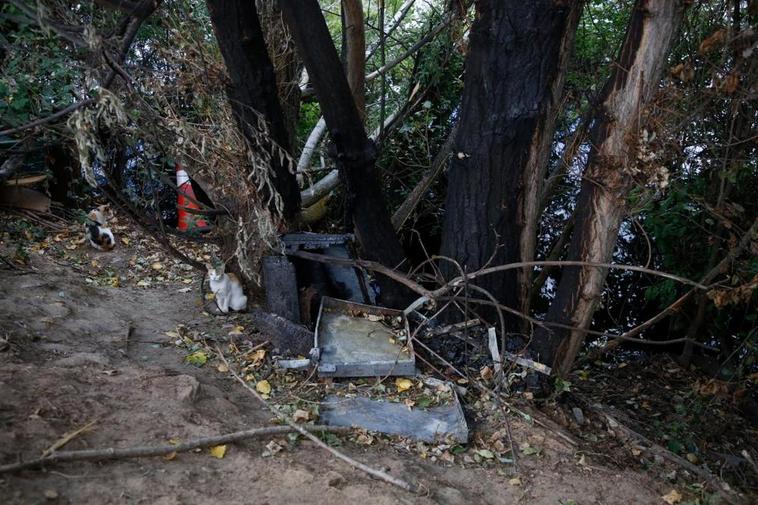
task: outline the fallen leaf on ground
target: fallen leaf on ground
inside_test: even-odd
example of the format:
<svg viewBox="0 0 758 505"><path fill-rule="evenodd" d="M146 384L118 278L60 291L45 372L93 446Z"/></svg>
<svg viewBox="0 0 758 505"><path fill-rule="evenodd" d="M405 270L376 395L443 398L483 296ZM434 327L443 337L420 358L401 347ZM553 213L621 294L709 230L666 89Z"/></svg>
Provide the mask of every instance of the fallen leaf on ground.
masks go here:
<svg viewBox="0 0 758 505"><path fill-rule="evenodd" d="M675 488L668 493L661 497L667 504L672 505L679 503L682 499L682 496Z"/></svg>
<svg viewBox="0 0 758 505"><path fill-rule="evenodd" d="M201 366L205 364L208 358L204 351L197 351L185 357L186 362L197 366Z"/></svg>
<svg viewBox="0 0 758 505"><path fill-rule="evenodd" d="M409 390L413 385L412 381L406 378L399 378L395 380L395 384L398 390L398 392L403 392Z"/></svg>
<svg viewBox="0 0 758 505"><path fill-rule="evenodd" d="M175 459L177 457L177 453L174 451L163 456L163 459L167 461L171 461Z"/></svg>
<svg viewBox="0 0 758 505"><path fill-rule="evenodd" d="M514 486L520 486L522 483L520 477L515 477L508 480L509 485Z"/></svg>
<svg viewBox="0 0 758 505"><path fill-rule="evenodd" d="M269 382L266 380L262 380L256 383L256 389L259 393L266 394L270 394L271 390L271 386Z"/></svg>
<svg viewBox="0 0 758 505"><path fill-rule="evenodd" d="M305 422L309 420L310 418L310 413L304 410L300 409L299 409L294 412L294 413L292 417L295 422Z"/></svg>
<svg viewBox="0 0 758 505"><path fill-rule="evenodd" d="M218 459L222 459L225 455L227 450L227 445L219 445L211 447L210 447L209 451L211 455L212 456Z"/></svg>
<svg viewBox="0 0 758 505"><path fill-rule="evenodd" d="M225 364L222 363L217 366L217 368L218 372L225 373L227 373L229 370L228 366Z"/></svg>

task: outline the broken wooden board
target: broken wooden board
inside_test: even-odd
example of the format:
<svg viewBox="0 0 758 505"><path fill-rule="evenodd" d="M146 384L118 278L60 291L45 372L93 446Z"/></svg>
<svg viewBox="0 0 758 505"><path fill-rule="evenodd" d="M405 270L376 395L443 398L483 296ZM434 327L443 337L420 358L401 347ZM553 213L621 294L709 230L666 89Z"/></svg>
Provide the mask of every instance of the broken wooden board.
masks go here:
<svg viewBox="0 0 758 505"><path fill-rule="evenodd" d="M279 315L295 323L300 323L300 316L299 295L294 265L284 256L264 256L263 261L263 278L266 297L266 305L268 311Z"/></svg>
<svg viewBox="0 0 758 505"><path fill-rule="evenodd" d="M445 441L451 439L459 443L468 443L468 427L461 407L457 395L453 394L453 401L448 405L423 409L410 409L403 403L396 403L360 397L347 398L334 395L328 396L320 406L320 421L327 425L356 427L387 434L404 436L431 443Z"/></svg>
<svg viewBox="0 0 758 505"><path fill-rule="evenodd" d="M270 340L274 347L282 355L287 356L308 355L314 340L313 332L302 326L294 323L276 314L270 313L254 307L249 313L252 321L256 328Z"/></svg>

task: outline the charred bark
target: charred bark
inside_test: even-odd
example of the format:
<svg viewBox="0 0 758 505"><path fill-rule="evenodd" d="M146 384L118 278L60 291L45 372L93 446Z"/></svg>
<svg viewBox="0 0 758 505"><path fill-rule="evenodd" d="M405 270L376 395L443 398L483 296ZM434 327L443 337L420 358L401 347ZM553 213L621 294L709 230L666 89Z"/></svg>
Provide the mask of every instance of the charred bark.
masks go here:
<svg viewBox="0 0 758 505"><path fill-rule="evenodd" d="M400 265L405 258L399 241L392 226L375 164L376 150L366 133L340 61L319 6L317 0L281 0L280 6L314 86L332 141L331 155L335 160L341 177L345 183L346 196L356 235L365 256L392 268ZM390 305L400 305L405 299L404 293L395 284L384 277L380 277L383 303Z"/></svg>
<svg viewBox="0 0 758 505"><path fill-rule="evenodd" d="M468 271L478 270L492 257L492 264L533 260L539 202L554 125L555 112L562 92L566 63L571 51L582 2L543 0L530 2L477 1L477 18L471 30L461 116L449 174L443 235L442 254L456 260ZM479 283L507 306L523 310L528 306L531 268L489 276ZM521 322L511 318L510 328L517 332ZM457 275L457 271L448 269L448 275Z"/></svg>
<svg viewBox="0 0 758 505"><path fill-rule="evenodd" d="M621 52L601 95L603 99L591 135L592 147L585 170L575 212L576 224L568 254L568 260L607 263L611 261L621 221L626 212L627 196L634 183L628 168L636 156L635 147L641 125L638 121L643 108L655 91L683 13L682 1L676 0L637 0L631 15ZM549 331L541 328L536 331L533 346L542 362L551 363L559 374L567 374L584 341L585 331L590 324L601 295L608 269L580 267L569 267L564 270L546 320L582 328L574 331L556 329Z"/></svg>
<svg viewBox="0 0 758 505"><path fill-rule="evenodd" d="M258 128L260 113L268 126L268 132L272 140L287 151L291 152L291 145L277 91L277 84L272 63L268 54L255 3L251 0L206 0L214 30L230 79L227 89L230 104L244 136L250 141L263 133ZM282 198L284 207L282 213L286 220L292 219L299 209L300 197L296 180L286 163L282 163L278 153L272 152L271 176L273 185Z"/></svg>

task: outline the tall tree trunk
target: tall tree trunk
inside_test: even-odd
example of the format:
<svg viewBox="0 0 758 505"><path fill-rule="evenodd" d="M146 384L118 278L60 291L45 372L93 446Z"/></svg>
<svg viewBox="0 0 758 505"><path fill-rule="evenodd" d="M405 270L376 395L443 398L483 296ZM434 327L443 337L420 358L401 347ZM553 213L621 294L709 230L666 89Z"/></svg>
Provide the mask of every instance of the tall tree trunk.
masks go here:
<svg viewBox="0 0 758 505"><path fill-rule="evenodd" d="M317 0L281 0L280 6L314 86L333 143L331 151L345 185L349 209L357 237L364 254L369 258L390 267L397 267L404 259L402 248L392 226L375 164L376 150L366 133L339 58ZM401 304L405 298L404 294L392 280L379 276L383 303L390 305Z"/></svg>
<svg viewBox="0 0 758 505"><path fill-rule="evenodd" d="M621 52L603 92L603 98L592 134L592 148L584 174L575 212L576 224L567 259L606 263L611 261L621 221L626 212L627 196L634 184L628 168L635 159L635 147L641 125L637 123L643 108L656 89L671 45L683 15L682 1L677 0L637 0L631 15ZM546 320L574 326L580 330L538 329L533 340L533 348L538 352L540 361L551 363L559 374L567 374L584 340L585 334L599 301L607 273L605 268L569 267L564 270Z"/></svg>
<svg viewBox="0 0 758 505"><path fill-rule="evenodd" d="M492 256L494 264L533 260L539 199L553 133L556 110L562 91L566 64L571 51L581 8L581 1L486 1L477 2L477 18L471 30L470 49L467 59L461 117L448 176L448 190L442 240L442 254L456 260L467 271L479 270ZM531 268L485 277L480 284L506 305L522 309L528 306ZM509 327L517 332L521 322L511 318ZM447 275L457 275L457 271L447 267Z"/></svg>
<svg viewBox="0 0 758 505"><path fill-rule="evenodd" d="M265 43L270 55L275 55L272 62L274 69L277 83L279 99L283 110L285 126L289 141L288 145L292 148L296 145L297 139L296 131L298 122L301 99L301 93L299 81L302 70L302 63L296 51L294 41L287 30L277 2L273 2L269 0L256 0L260 21L264 34Z"/></svg>
<svg viewBox="0 0 758 505"><path fill-rule="evenodd" d="M206 0L216 37L230 78L227 94L243 135L250 141L262 133L257 129L259 113L266 120L271 138L285 150L291 153L291 146L277 92L277 85L272 63L267 51L254 0ZM300 200L299 189L294 174L275 152L272 156L271 174L273 185L283 200L283 216L287 221L294 217L299 209Z"/></svg>
<svg viewBox="0 0 758 505"><path fill-rule="evenodd" d="M364 17L361 0L342 0L345 23L346 57L347 79L354 98L355 103L362 120L365 120L366 113L365 108L365 55L366 51Z"/></svg>

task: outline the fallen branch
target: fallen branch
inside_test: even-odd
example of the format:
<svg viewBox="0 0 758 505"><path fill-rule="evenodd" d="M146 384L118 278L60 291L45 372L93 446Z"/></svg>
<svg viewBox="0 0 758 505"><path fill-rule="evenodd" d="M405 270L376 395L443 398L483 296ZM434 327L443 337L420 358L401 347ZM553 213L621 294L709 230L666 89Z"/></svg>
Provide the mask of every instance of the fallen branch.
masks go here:
<svg viewBox="0 0 758 505"><path fill-rule="evenodd" d="M457 124L451 131L443 145L435 157L429 170L425 172L422 178L414 188L406 199L395 212L392 217L392 223L395 230L399 230L410 216L429 188L443 170L449 157L453 142L457 133Z"/></svg>
<svg viewBox="0 0 758 505"><path fill-rule="evenodd" d="M161 456L176 453L187 452L195 449L242 441L247 439L286 434L295 431L304 431L310 435L309 431L320 432L349 432L350 428L319 425L303 425L295 429L289 426L278 426L259 428L235 432L227 434L193 439L186 442L174 445L148 446L139 446L127 448L111 448L74 451L53 452L50 456L0 466L0 474L52 464L75 461L102 461L120 459Z"/></svg>
<svg viewBox="0 0 758 505"><path fill-rule="evenodd" d="M48 457L56 451L61 448L81 434L89 431L91 427L99 421L96 419L71 432L67 432L47 449L43 451L42 458Z"/></svg>
<svg viewBox="0 0 758 505"><path fill-rule="evenodd" d="M303 425L298 424L288 417L268 404L261 395L240 377L232 368L219 348L217 348L217 352L220 359L227 367L234 378L254 397L267 409L272 412L275 416L286 423L293 429L333 455L352 466L368 474L373 477L391 484L410 492L415 493L419 492L419 486L392 476L380 470L375 469L353 459L341 452L329 446L321 440L305 429Z"/></svg>

